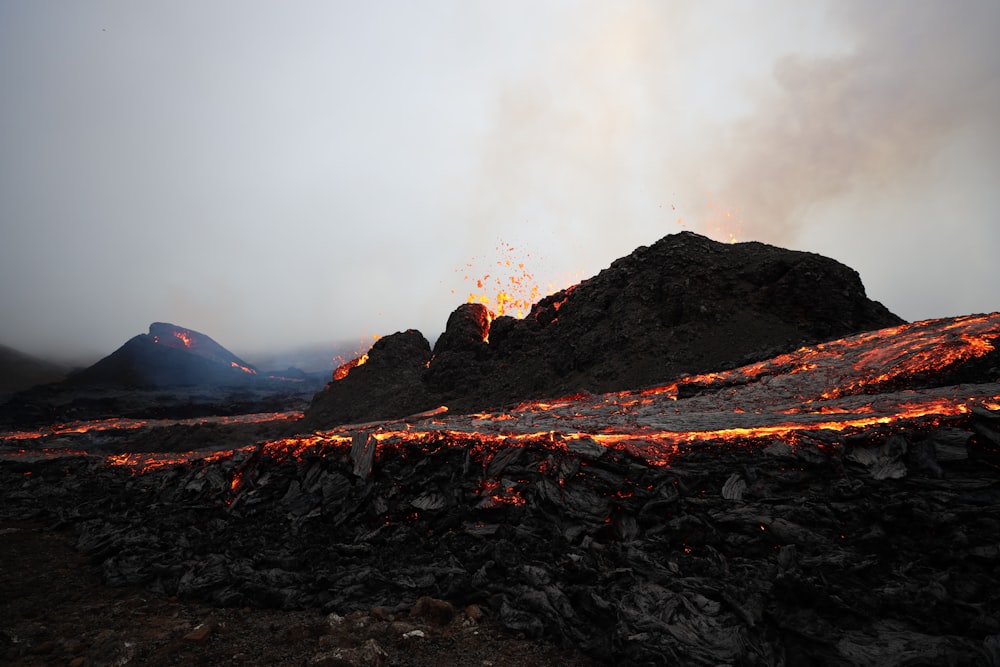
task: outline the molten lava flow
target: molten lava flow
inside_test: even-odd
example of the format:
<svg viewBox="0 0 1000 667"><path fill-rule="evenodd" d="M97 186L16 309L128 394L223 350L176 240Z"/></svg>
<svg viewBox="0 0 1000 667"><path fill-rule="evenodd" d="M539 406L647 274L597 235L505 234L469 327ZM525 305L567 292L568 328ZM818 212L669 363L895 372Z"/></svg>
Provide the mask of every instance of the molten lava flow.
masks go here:
<svg viewBox="0 0 1000 667"><path fill-rule="evenodd" d="M140 472L196 460L232 460L230 490L238 494L246 466L262 457L278 462L327 455L356 456L356 443L370 443L364 450L375 458L430 453L455 448L467 451L471 461L481 464L484 476L479 495L486 506L517 505L526 501L518 487L522 481L487 473L494 461L515 447L550 449L554 457L573 454L587 461L598 459L611 450L657 466L668 466L676 457L698 452L724 451L726 447L763 448L778 440L794 453L804 446L831 455L843 446L843 437L865 432L870 440L906 427L911 432L947 424L961 425L975 408L1000 409L1000 383L997 378L975 384L927 387L926 379L994 353L1000 334L1000 313L902 325L805 348L733 370L687 377L656 388L599 395L579 393L543 401L527 401L505 411L448 416L443 407L399 420L357 425L346 425L313 434L268 441L238 450L176 454L126 454L108 458L106 463ZM121 424L149 425L143 420L107 421L52 427L47 434L125 427ZM8 434L6 440L28 439L20 434ZM366 474L355 462L355 474Z"/></svg>
<svg viewBox="0 0 1000 667"><path fill-rule="evenodd" d="M510 315L521 318L525 315L535 301L541 296L539 288L534 279L533 275L526 270L524 262L511 258L516 251L515 247L501 241L496 248L501 257L496 262L495 274L486 273L475 281L477 291L468 293L467 303L481 303L497 316ZM467 274L463 279L470 280Z"/></svg>
<svg viewBox="0 0 1000 667"><path fill-rule="evenodd" d="M897 380L938 373L993 351L1000 333L997 329L995 315L958 317L942 327L934 320L904 325L856 336L829 344L841 348L842 352L853 351L855 376L821 394L821 398L830 398L869 390L873 387L891 384Z"/></svg>
<svg viewBox="0 0 1000 667"><path fill-rule="evenodd" d="M902 423L930 426L965 416L975 405L1000 406L1000 387L997 383L915 390L892 389L992 352L1000 335L1000 314L907 324L809 347L737 369L684 378L676 382L646 390L602 395L577 394L543 401L526 401L507 411L450 417L442 430L430 422L406 424L404 429L391 430L393 422L385 423L375 437L381 446L402 445L464 446L485 459L504 448L530 442L563 451L569 441L587 439L604 447L624 451L655 465L666 465L679 451L714 442L751 443L780 439L794 445L806 434L829 430L848 435L869 429L892 429ZM338 434L346 442L347 430L326 432L325 443Z"/></svg>
<svg viewBox="0 0 1000 667"><path fill-rule="evenodd" d="M728 387L743 387L737 394L743 401L761 395L764 405L749 404L749 409L773 409L775 400L792 400L798 405L824 401L859 394L870 394L925 377L932 377L951 368L992 352L1000 335L1000 314L991 314L917 322L865 333L804 348L760 362L728 371L686 377L676 382L639 391L637 403L642 403L642 397L665 395L676 400L685 392L716 391ZM763 382L768 382L766 392L759 391Z"/></svg>
<svg viewBox="0 0 1000 667"><path fill-rule="evenodd" d="M485 479L482 483L476 493L483 498L482 507L492 507L500 505L524 505L526 501L522 494L518 491L514 485L503 485L501 480L493 479Z"/></svg>
<svg viewBox="0 0 1000 667"><path fill-rule="evenodd" d="M371 349L371 343L363 343L356 347L352 357L347 360L341 355L337 355L333 360L336 365L333 375L333 381L339 381L346 377L352 369L365 364L368 360ZM382 337L373 333L370 338L375 343Z"/></svg>
<svg viewBox="0 0 1000 667"><path fill-rule="evenodd" d="M9 441L38 440L42 438L99 432L137 429L179 425L185 426L212 423L231 424L257 423L279 421L292 421L300 419L304 414L300 412L270 412L239 415L192 418L175 420L165 419L147 419L113 418L55 424L31 431L0 432L0 442Z"/></svg>
<svg viewBox="0 0 1000 667"><path fill-rule="evenodd" d="M706 229L709 230L709 236L718 240L729 243L736 243L742 231L742 219L738 210L716 204L713 200L709 204L710 214L705 224Z"/></svg>
<svg viewBox="0 0 1000 667"><path fill-rule="evenodd" d="M133 474L143 474L157 469L189 463L196 461L206 463L232 458L235 450L219 450L208 452L203 451L179 453L134 453L116 454L108 456L106 460L107 465L130 468Z"/></svg>
<svg viewBox="0 0 1000 667"><path fill-rule="evenodd" d="M777 440L796 446L810 433L835 431L847 435L879 426L890 430L901 422L929 427L966 414L976 405L1000 407L1000 385L993 383L965 391L965 398L948 395L953 388L903 393L873 406L874 413L857 414L842 408L833 420L827 412L774 415L745 413L720 414L717 401L713 410L678 416L671 420L641 424L608 418L617 404L616 397L628 398L627 394L600 397L570 396L559 408L562 413L545 424L566 429L538 428L535 415L549 417L556 404L525 403L508 413L467 415L451 418L442 429L429 419L422 425L396 421L366 427L376 444L376 459L390 452L395 454L415 450L429 454L444 448L462 448L485 468L493 458L512 447L540 446L554 452L585 451L591 456L599 456L602 450L616 450L655 466L668 466L673 458L693 449L728 443L738 446L762 445ZM107 458L108 465L125 466L138 473L197 460L210 460L250 456L254 451L276 462L345 453L351 448L356 427L347 426L310 435L285 438L236 451L117 455ZM480 490L485 506L520 505L526 501L517 488L517 480L509 481L485 477ZM241 485L242 469L236 469L229 485L236 493Z"/></svg>
<svg viewBox="0 0 1000 667"><path fill-rule="evenodd" d="M333 373L333 380L338 381L344 379L349 374L351 370L366 363L368 359L368 353L365 353L360 356L353 359L337 367Z"/></svg>
<svg viewBox="0 0 1000 667"><path fill-rule="evenodd" d="M248 374L256 375L256 371L245 366L241 365L234 361L231 363L231 367L239 369Z"/></svg>
<svg viewBox="0 0 1000 667"><path fill-rule="evenodd" d="M173 336L180 340L184 347L191 348L195 347L195 340L188 332L175 330L172 333Z"/></svg>

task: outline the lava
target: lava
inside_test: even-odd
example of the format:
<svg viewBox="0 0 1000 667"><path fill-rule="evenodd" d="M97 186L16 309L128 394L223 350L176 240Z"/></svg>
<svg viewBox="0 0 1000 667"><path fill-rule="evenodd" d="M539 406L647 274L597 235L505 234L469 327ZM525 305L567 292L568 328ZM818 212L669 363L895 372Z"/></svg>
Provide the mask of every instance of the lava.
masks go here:
<svg viewBox="0 0 1000 667"><path fill-rule="evenodd" d="M352 358L346 360L341 354L333 358L334 363L337 364L333 373L333 381L339 381L346 377L352 369L362 365L367 362L372 343L367 343L363 342L356 347ZM371 341L376 342L382 337L373 333L370 337Z"/></svg>
<svg viewBox="0 0 1000 667"><path fill-rule="evenodd" d="M527 401L506 410L447 416L445 406L399 420L339 426L325 431L257 443L237 450L115 455L106 459L107 465L127 467L138 473L197 460L233 459L244 463L234 466L229 489L239 492L244 466L262 457L279 462L336 454L353 456L353 443L372 444L374 459L417 451L427 454L447 448L462 448L485 469L507 450L530 446L597 459L612 450L656 466L668 466L675 457L720 446L761 447L779 440L794 449L819 442L843 443L843 438L861 432L890 433L903 427L920 430L963 420L974 408L1000 409L1000 384L996 378L977 384L921 387L928 377L995 352L1000 333L1000 313L901 325L804 348L737 369L682 378L673 383L640 390L594 395L583 392L547 400ZM211 420L144 420L110 419L57 425L41 431L6 434L1 438L11 441L94 431L205 422ZM480 491L485 503L516 505L524 502L514 480L502 481L490 476ZM298 418L296 413L265 413L211 421L257 421Z"/></svg>
<svg viewBox="0 0 1000 667"><path fill-rule="evenodd" d="M479 303L484 305L497 317L507 315L520 319L525 317L539 298L553 294L577 281L578 275L560 282L552 281L543 287L525 265L532 255L526 253L520 258L518 248L501 240L495 249L499 257L494 263L495 267L487 270L479 277L473 277L469 272L475 272L473 261L464 265L467 271L462 280L474 282L476 290L468 292L467 303Z"/></svg>
<svg viewBox="0 0 1000 667"><path fill-rule="evenodd" d="M333 373L333 380L338 381L347 377L351 370L366 363L368 359L368 353L365 353L355 358L342 364L335 369Z"/></svg>
<svg viewBox="0 0 1000 667"><path fill-rule="evenodd" d="M171 332L173 336L180 340L184 347L191 348L195 347L195 342L193 336L189 333L185 331L176 331Z"/></svg>
<svg viewBox="0 0 1000 667"><path fill-rule="evenodd" d="M109 431L131 430L179 425L189 426L199 424L214 423L227 424L298 420L304 415L300 412L269 412L227 416L217 416L181 419L153 419L111 418L60 423L30 431L0 432L0 442L9 441L37 440L44 438Z"/></svg>
<svg viewBox="0 0 1000 667"><path fill-rule="evenodd" d="M215 451L208 451L188 452L179 454L169 453L126 453L109 455L105 461L107 465L127 467L132 469L135 474L143 474L156 469L199 461L204 462L210 462L224 460L230 458L234 455L234 450L217 450Z"/></svg>

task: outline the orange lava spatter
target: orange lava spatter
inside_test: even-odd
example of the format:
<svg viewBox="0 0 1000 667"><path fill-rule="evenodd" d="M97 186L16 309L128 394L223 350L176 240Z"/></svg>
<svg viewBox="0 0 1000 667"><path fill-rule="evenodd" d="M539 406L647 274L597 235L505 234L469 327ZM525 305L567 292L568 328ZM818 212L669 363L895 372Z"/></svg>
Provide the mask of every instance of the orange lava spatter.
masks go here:
<svg viewBox="0 0 1000 667"><path fill-rule="evenodd" d="M506 315L520 319L524 318L538 300L568 286L574 282L574 278L541 284L526 266L530 263L531 256L529 252L519 250L516 246L500 240L495 248L498 257L484 268L476 265L476 257L464 266L463 280L474 285L467 294L466 303L482 303L497 317Z"/></svg>
<svg viewBox="0 0 1000 667"><path fill-rule="evenodd" d="M358 345L350 358L346 358L342 355L335 356L333 360L336 365L332 377L333 381L338 381L343 379L348 376L352 369L365 364L368 360L368 354L373 343L379 340L382 337L373 333L370 337L371 343L363 342Z"/></svg>

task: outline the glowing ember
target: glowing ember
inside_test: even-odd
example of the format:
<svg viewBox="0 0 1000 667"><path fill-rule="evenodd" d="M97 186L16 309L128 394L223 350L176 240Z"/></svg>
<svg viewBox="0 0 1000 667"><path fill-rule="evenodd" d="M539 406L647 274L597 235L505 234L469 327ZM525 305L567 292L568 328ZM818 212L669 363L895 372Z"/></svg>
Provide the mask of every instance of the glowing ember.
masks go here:
<svg viewBox="0 0 1000 667"><path fill-rule="evenodd" d="M524 505L526 501L521 493L512 485L504 486L500 480L488 479L482 482L478 494L483 497L482 507L487 507L501 505Z"/></svg>
<svg viewBox="0 0 1000 667"><path fill-rule="evenodd" d="M50 437L118 430L131 430L178 425L185 426L212 423L230 424L257 423L277 421L292 421L300 419L304 415L300 412L270 412L228 416L219 416L173 420L167 419L144 419L114 418L64 423L43 427L35 431L17 431L4 433L0 432L0 441L10 441L33 440Z"/></svg>
<svg viewBox="0 0 1000 667"><path fill-rule="evenodd" d="M964 387L958 396L954 387L893 392L890 387L930 372L937 372L992 351L1000 332L1000 314L913 323L806 348L731 371L689 377L674 383L645 390L601 395L578 394L550 400L525 402L508 411L451 417L443 421L444 429L426 419L423 423L385 422L374 433L380 446L464 446L483 461L503 449L531 442L564 451L571 442L588 441L602 447L623 451L655 465L667 465L672 457L693 446L715 442L746 443L779 439L794 445L805 434L831 430L846 434L882 427L889 429L902 422L932 425L968 414L972 406L1000 403L1000 385L993 383ZM292 443L326 447L347 447L352 427L345 426L302 440L282 440L282 447L294 447ZM691 387L704 389L701 394L680 400L679 396ZM864 393L879 387L879 395Z"/></svg>
<svg viewBox="0 0 1000 667"><path fill-rule="evenodd" d="M173 336L180 340L183 345L188 348L192 348L196 345L194 339L188 332L182 331L172 331Z"/></svg>
<svg viewBox="0 0 1000 667"><path fill-rule="evenodd" d="M475 289L468 294L466 303L479 303L484 305L497 317L507 315L520 319L526 316L533 304L543 297L554 293L572 284L578 277L558 282L549 282L543 288L525 266L530 257L530 253L524 253L523 257L518 256L518 248L501 240L495 249L499 257L492 268L488 269L478 278L473 275L481 270L474 267L475 258L465 265L466 272L463 276L463 281L475 282Z"/></svg>
<svg viewBox="0 0 1000 667"><path fill-rule="evenodd" d="M333 360L336 365L333 375L333 381L339 381L346 377L352 369L365 364L368 360L369 353L371 349L371 343L363 343L356 347L352 358L346 359L341 355L336 356ZM374 342L379 340L382 336L372 334L369 339Z"/></svg>
<svg viewBox="0 0 1000 667"><path fill-rule="evenodd" d="M654 466L668 466L675 457L725 444L740 447L761 447L777 440L794 448L823 440L818 433L888 433L900 427L925 428L963 419L977 406L1000 410L1000 382L917 389L904 388L909 384L993 352L1000 337L1000 312L990 315L917 322L813 346L733 370L684 378L674 383L638 391L593 395L582 393L544 401L527 401L503 412L447 416L444 407L404 419L361 425L347 425L310 435L278 439L235 451L176 454L131 454L109 457L107 463L139 472L198 459L265 455L277 461L348 452L359 436L373 442L375 459L415 450L428 453L447 448L462 448L485 467L497 456L514 447L530 446L600 458L607 449L622 452ZM517 481L490 477L479 490L484 502L500 505L523 504ZM47 429L47 435L117 428L138 428L151 423L140 420L104 420L97 422L61 425ZM235 470L229 486L235 493L241 486L241 468ZM8 441L42 436L17 433L5 436Z"/></svg>
<svg viewBox="0 0 1000 667"><path fill-rule="evenodd" d="M333 381L338 381L344 379L349 374L351 370L366 363L368 359L368 353L365 353L360 356L338 366L334 371L333 376Z"/></svg>
<svg viewBox="0 0 1000 667"><path fill-rule="evenodd" d="M256 371L245 366L241 365L234 361L231 363L231 367L239 369L248 374L256 375Z"/></svg>

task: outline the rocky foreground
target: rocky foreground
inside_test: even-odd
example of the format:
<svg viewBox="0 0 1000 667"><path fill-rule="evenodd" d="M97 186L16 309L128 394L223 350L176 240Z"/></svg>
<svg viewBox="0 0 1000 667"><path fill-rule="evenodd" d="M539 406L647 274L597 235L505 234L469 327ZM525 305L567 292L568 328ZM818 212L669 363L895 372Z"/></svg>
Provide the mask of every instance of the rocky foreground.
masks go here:
<svg viewBox="0 0 1000 667"><path fill-rule="evenodd" d="M54 521L75 531L77 548L95 561L109 586L142 587L152 595L201 601L226 609L305 609L336 618L371 618L374 610L405 624L422 598L443 601L460 620L473 608L513 638L533 639L566 652L578 650L603 664L804 665L998 664L1000 653L1000 391L996 343L1000 335L1000 314L905 325L809 348L730 372L693 376L648 390L530 402L497 412L452 416L440 409L399 421L366 423L229 449L99 455L48 451L10 452L0 460L0 518ZM368 662L333 645L316 659ZM398 653L384 664L417 664Z"/></svg>
<svg viewBox="0 0 1000 667"><path fill-rule="evenodd" d="M74 665L137 665L163 667L170 665L258 665L287 666L404 665L412 667L586 667L592 664L587 656L550 645L512 638L473 609L456 611L440 600L395 615L378 608L341 615L309 610L292 611L260 608L219 608L186 600L154 595L135 587L107 587L86 558L69 544L67 531L32 522L0 522L0 661L10 666Z"/></svg>
<svg viewBox="0 0 1000 667"><path fill-rule="evenodd" d="M199 600L225 608L304 609L358 619L378 608L405 620L421 596L445 600L455 609L477 608L511 634L586 653L607 664L986 664L1000 657L998 562L1000 558L1000 460L989 444L1000 440L1000 413L976 411L971 418L944 427L881 438L874 434L843 441L826 433L792 448L777 442L762 448L719 444L686 452L669 466L653 467L631 456L582 443L529 442L485 456L475 440L382 450L369 476L360 476L349 449L303 452L257 449L244 455L192 460L136 474L126 466L108 466L84 456L2 463L3 515L57 521L76 532L77 548L98 564L106 585L145 588L152 596ZM15 657L31 624L16 623L6 628L8 657Z"/></svg>

